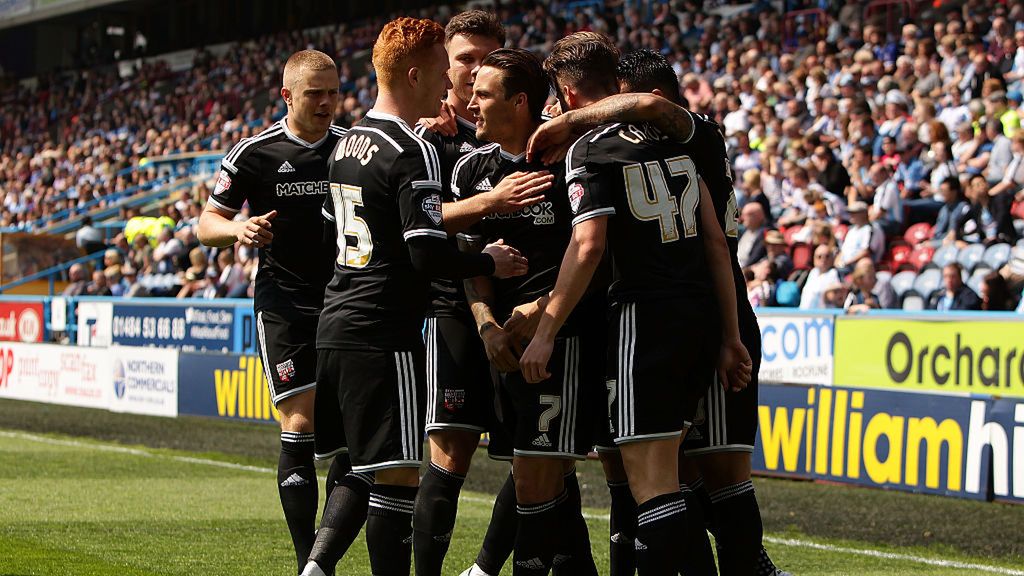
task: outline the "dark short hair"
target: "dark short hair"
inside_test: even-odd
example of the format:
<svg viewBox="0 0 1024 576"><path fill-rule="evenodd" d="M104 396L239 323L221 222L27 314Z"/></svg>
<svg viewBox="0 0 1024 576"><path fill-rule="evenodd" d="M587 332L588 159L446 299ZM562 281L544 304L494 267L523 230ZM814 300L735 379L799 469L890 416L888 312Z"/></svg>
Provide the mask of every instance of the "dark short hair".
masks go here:
<svg viewBox="0 0 1024 576"><path fill-rule="evenodd" d="M648 49L641 49L625 55L619 60L617 71L617 77L624 90L630 92L651 92L656 89L660 90L663 96L676 104L680 104L680 93L678 80L674 71L666 58L658 52Z"/></svg>
<svg viewBox="0 0 1024 576"><path fill-rule="evenodd" d="M550 54L544 62L543 67L556 91L560 96L562 83L568 83L581 93L593 96L618 93L616 70L619 57L619 51L609 38L596 32L583 31L574 33L557 41Z"/></svg>
<svg viewBox="0 0 1024 576"><path fill-rule="evenodd" d="M508 99L517 94L522 93L526 94L531 117L535 120L539 121L549 93L549 89L541 62L537 56L528 50L502 48L490 53L483 61L480 67L492 67L502 71L502 86L505 92L504 97Z"/></svg>
<svg viewBox="0 0 1024 576"><path fill-rule="evenodd" d="M503 25L493 13L480 10L469 10L455 15L448 23L445 29L445 45L449 44L456 35L472 36L477 35L493 39L503 46L506 40L506 33Z"/></svg>

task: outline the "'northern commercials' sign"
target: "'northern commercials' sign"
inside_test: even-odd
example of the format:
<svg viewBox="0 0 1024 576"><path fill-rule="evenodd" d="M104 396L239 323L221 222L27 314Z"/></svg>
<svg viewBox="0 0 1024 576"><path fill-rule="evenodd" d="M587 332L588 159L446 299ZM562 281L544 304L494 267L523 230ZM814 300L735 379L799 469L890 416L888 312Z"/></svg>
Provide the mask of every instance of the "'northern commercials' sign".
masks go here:
<svg viewBox="0 0 1024 576"><path fill-rule="evenodd" d="M829 385L833 384L833 357L834 317L829 315L800 315L786 316L764 315L758 318L761 332L762 356L759 378L763 382Z"/></svg>
<svg viewBox="0 0 1024 576"><path fill-rule="evenodd" d="M930 321L862 318L839 318L836 325L836 385L904 391L979 395L1024 398L1024 322L973 321L946 317L941 320Z"/></svg>
<svg viewBox="0 0 1024 576"><path fill-rule="evenodd" d="M107 352L111 355L110 392L110 411L123 412L173 417L178 415L178 354L177 350L127 347L111 347Z"/></svg>

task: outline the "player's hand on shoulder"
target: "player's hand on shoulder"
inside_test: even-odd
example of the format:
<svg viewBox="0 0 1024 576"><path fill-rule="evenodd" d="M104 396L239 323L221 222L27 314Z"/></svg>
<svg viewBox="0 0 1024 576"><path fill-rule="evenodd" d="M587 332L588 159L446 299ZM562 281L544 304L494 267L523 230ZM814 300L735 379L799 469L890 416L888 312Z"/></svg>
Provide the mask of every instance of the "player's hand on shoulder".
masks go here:
<svg viewBox="0 0 1024 576"><path fill-rule="evenodd" d="M556 102L546 105L543 110L543 114L553 119L561 115L562 113L560 102Z"/></svg>
<svg viewBox="0 0 1024 576"><path fill-rule="evenodd" d="M739 340L723 341L720 351L717 369L720 382L725 389L729 391L737 392L745 388L752 379L752 361L747 350Z"/></svg>
<svg viewBox="0 0 1024 576"><path fill-rule="evenodd" d="M527 145L527 161L541 160L545 165L553 164L564 159L569 148L575 139L574 129L569 120L570 115L562 114L541 124L530 138Z"/></svg>
<svg viewBox="0 0 1024 576"><path fill-rule="evenodd" d="M504 324L503 329L516 338L521 340L528 341L532 339L539 324L544 309L548 299L547 295L542 297L532 302L522 304L514 308L510 317Z"/></svg>
<svg viewBox="0 0 1024 576"><path fill-rule="evenodd" d="M441 101L440 110L438 116L433 118L421 118L418 123L422 125L428 130L440 134L444 136L453 137L458 134L458 130L455 111L447 102Z"/></svg>
<svg viewBox="0 0 1024 576"><path fill-rule="evenodd" d="M516 340L504 330L491 321L481 327L479 334L484 344L487 357L497 370L501 372L514 372L519 370L518 356L523 352Z"/></svg>
<svg viewBox="0 0 1024 576"><path fill-rule="evenodd" d="M273 239L272 226L272 221L277 215L277 211L273 210L265 214L258 216L254 216L244 221L238 223L238 227L236 233L237 240L243 245L257 247L265 246L271 243Z"/></svg>
<svg viewBox="0 0 1024 576"><path fill-rule="evenodd" d="M500 279L509 278L524 275L528 270L528 261L514 248L504 244L503 240L499 240L484 247L482 253L490 255L494 262L495 267L494 276Z"/></svg>
<svg viewBox="0 0 1024 576"><path fill-rule="evenodd" d="M521 356L519 364L525 380L529 383L538 383L551 377L550 373L547 369L548 363L553 352L554 341L546 339L534 338L527 347Z"/></svg>
<svg viewBox="0 0 1024 576"><path fill-rule="evenodd" d="M515 172L505 177L490 191L492 210L500 214L512 213L537 203L544 199L544 192L554 184L554 177L550 172L544 171L538 172Z"/></svg>

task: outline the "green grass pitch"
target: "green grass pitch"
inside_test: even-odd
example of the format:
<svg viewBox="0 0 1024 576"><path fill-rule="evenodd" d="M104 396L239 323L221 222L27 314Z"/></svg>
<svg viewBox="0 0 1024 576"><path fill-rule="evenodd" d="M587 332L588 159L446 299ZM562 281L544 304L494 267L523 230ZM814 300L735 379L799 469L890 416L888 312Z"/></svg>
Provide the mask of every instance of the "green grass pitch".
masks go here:
<svg viewBox="0 0 1024 576"><path fill-rule="evenodd" d="M0 575L185 575L294 574L294 558L278 500L269 454L238 455L226 441L222 453L204 445L193 451L155 447L162 441L136 438L132 447L106 440L39 433L28 419L12 423L5 417L0 429ZM908 545L890 544L905 539L890 527L812 526L792 510L801 510L796 491L820 496L820 506L849 507L847 518L873 517L885 523L888 492L762 479L754 481L765 509L767 546L777 563L797 575L988 574L1024 574L1020 550L1024 536L1023 507L956 501L936 497L896 494L896 501L920 508L939 507L970 525L975 514L992 533L973 537L1006 539L1010 542L987 553L966 541L912 542ZM492 497L486 492L468 491L460 504L459 521L444 573L456 575L472 563L489 518ZM586 508L596 558L603 575L607 570L607 508ZM359 540L339 566L338 575L370 575L363 540ZM581 477L590 502L600 493L595 465L582 466ZM505 472L480 458L472 473L496 483ZM154 431L174 435L181 421L154 419ZM944 534L942 527L912 526L907 533L928 532ZM272 429L252 426L248 433L277 437ZM90 411L63 409L61 414L91 415ZM935 565L943 562L978 564L982 566ZM193 420L192 427L208 426L202 420ZM907 518L908 523L935 519ZM16 403L2 402L0 410ZM30 409L20 404L14 412Z"/></svg>

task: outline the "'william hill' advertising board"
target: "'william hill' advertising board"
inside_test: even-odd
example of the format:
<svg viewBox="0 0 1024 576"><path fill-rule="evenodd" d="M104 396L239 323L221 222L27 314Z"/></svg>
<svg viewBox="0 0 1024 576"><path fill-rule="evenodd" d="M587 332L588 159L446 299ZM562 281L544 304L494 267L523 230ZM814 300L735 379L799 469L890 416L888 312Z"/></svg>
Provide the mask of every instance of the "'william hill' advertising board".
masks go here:
<svg viewBox="0 0 1024 576"><path fill-rule="evenodd" d="M230 419L266 422L278 422L281 416L273 405L261 359L257 356L229 354L180 353L179 358L179 378L180 386L178 410L180 414L218 417Z"/></svg>
<svg viewBox="0 0 1024 576"><path fill-rule="evenodd" d="M758 445L754 453L754 469L768 473L978 499L989 498L990 477L994 498L1024 502L1024 401L917 394L840 388L766 385L761 388L758 411L759 427Z"/></svg>

